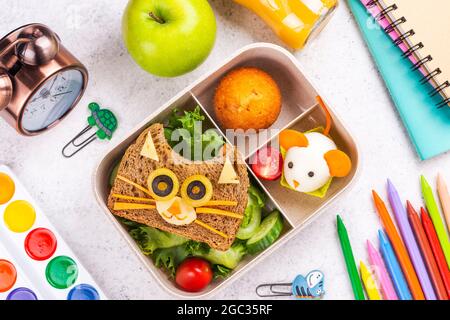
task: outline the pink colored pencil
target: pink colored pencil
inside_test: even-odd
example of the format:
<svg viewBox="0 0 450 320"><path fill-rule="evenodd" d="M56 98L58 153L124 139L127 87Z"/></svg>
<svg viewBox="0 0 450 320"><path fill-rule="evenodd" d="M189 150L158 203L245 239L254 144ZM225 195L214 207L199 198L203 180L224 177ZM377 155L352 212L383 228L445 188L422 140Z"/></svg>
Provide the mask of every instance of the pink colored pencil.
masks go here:
<svg viewBox="0 0 450 320"><path fill-rule="evenodd" d="M384 262L381 257L379 252L375 249L369 240L367 240L367 247L369 256L369 260L373 270L375 271L375 275L380 285L380 290L382 295L385 300L398 300L398 297L396 293L391 280L387 272Z"/></svg>
<svg viewBox="0 0 450 320"><path fill-rule="evenodd" d="M437 181L437 188L439 197L446 222L448 231L450 231L450 194L446 184L441 174L438 174Z"/></svg>

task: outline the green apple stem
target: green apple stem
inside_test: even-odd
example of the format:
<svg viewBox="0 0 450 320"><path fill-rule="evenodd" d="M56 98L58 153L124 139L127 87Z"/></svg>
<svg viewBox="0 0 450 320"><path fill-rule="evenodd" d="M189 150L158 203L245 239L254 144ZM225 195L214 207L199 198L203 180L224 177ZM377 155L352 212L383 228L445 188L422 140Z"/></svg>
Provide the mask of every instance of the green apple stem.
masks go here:
<svg viewBox="0 0 450 320"><path fill-rule="evenodd" d="M161 24L164 24L165 22L164 20L156 15L152 12L149 13L150 18L151 18L155 21Z"/></svg>

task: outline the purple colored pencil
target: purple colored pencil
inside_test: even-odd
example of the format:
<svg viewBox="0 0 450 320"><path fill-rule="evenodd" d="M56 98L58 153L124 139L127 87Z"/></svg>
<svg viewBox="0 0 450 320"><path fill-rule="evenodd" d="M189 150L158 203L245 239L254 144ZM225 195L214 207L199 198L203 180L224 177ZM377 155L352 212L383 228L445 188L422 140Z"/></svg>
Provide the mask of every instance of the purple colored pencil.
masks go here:
<svg viewBox="0 0 450 320"><path fill-rule="evenodd" d="M436 300L436 296L428 274L413 232L409 223L405 207L403 206L398 193L392 182L388 178L387 184L388 198L401 234L420 282L422 289L427 300Z"/></svg>

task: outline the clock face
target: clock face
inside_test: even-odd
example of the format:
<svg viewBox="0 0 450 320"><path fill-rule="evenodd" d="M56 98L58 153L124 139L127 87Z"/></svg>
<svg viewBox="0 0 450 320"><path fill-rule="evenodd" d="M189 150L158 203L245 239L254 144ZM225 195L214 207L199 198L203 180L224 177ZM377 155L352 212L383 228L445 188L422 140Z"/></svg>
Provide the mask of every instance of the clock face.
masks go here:
<svg viewBox="0 0 450 320"><path fill-rule="evenodd" d="M23 112L21 123L24 130L31 132L36 132L45 129L65 115L71 108L83 90L84 82L83 74L79 70L69 69L58 73L49 78L34 94L29 100Z"/></svg>

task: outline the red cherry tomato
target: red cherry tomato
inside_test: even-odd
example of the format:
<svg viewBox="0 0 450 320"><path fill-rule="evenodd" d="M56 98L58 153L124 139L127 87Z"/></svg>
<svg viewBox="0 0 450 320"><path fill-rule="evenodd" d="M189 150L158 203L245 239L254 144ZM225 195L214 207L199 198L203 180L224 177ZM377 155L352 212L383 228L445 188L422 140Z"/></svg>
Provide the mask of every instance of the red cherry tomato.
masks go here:
<svg viewBox="0 0 450 320"><path fill-rule="evenodd" d="M211 268L210 263L200 258L189 258L182 262L179 266L176 272L176 276L175 280L178 286L184 290L190 292L197 292L203 290L212 280L213 276L213 272Z"/></svg>
<svg viewBox="0 0 450 320"><path fill-rule="evenodd" d="M277 150L271 147L264 147L257 151L255 155L252 159L251 166L253 171L258 178L265 180L275 180L281 177L283 164L282 154Z"/></svg>

